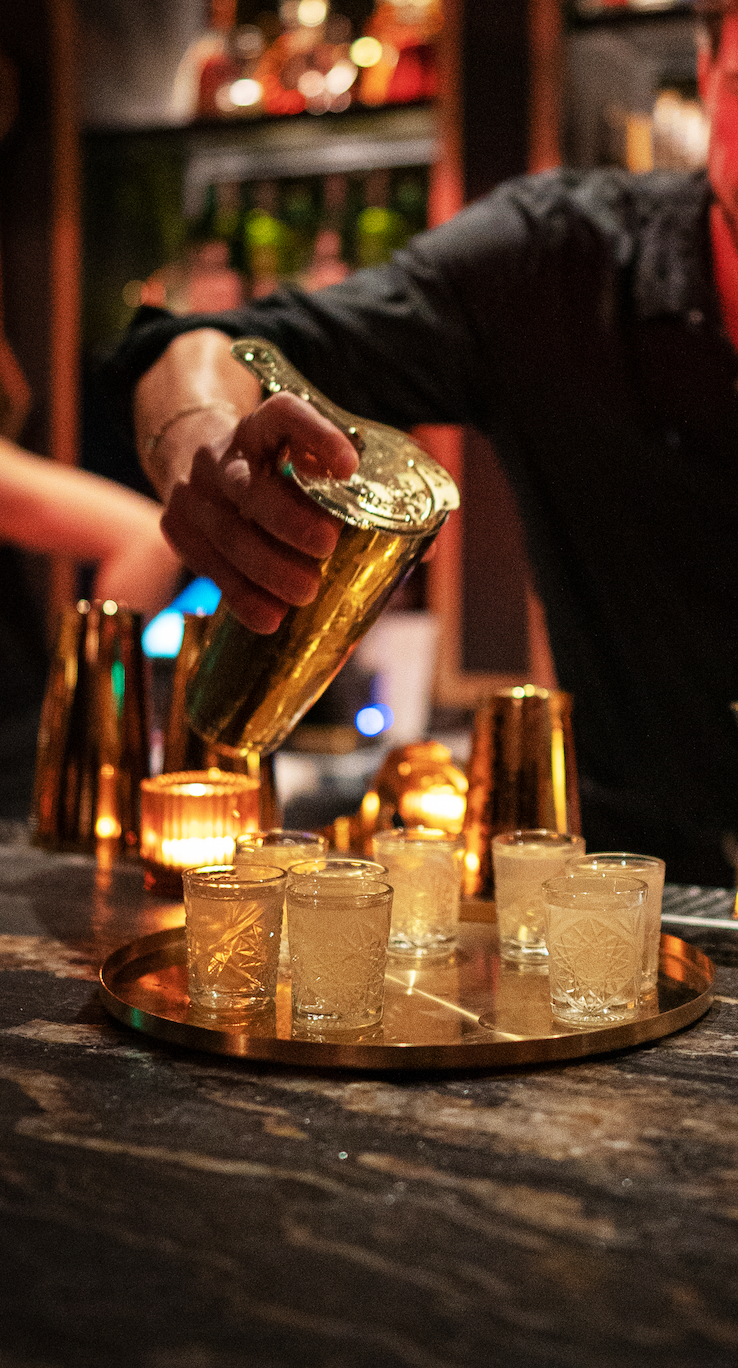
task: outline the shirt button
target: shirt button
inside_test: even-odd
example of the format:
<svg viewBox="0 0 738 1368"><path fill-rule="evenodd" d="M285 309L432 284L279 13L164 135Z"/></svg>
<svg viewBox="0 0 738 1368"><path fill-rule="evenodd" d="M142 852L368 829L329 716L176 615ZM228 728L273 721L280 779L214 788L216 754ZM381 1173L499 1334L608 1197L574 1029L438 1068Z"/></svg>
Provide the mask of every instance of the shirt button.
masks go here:
<svg viewBox="0 0 738 1368"><path fill-rule="evenodd" d="M690 327L695 328L699 327L704 324L704 314L702 310L698 309L692 309L688 311L687 320Z"/></svg>

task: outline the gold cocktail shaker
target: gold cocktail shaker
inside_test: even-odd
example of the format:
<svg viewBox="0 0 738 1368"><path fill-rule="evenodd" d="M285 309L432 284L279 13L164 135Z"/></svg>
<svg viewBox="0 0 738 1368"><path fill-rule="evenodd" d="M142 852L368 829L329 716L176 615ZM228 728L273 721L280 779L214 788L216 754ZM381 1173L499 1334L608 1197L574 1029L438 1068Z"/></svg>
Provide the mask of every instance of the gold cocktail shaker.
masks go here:
<svg viewBox="0 0 738 1368"><path fill-rule="evenodd" d="M484 700L476 710L467 775L469 783L464 830L466 847L464 881L464 895L490 898L495 890L491 843L494 834L517 829L544 829L579 835L581 830L578 783L571 718L572 698L568 693L526 685L502 690Z"/></svg>
<svg viewBox="0 0 738 1368"><path fill-rule="evenodd" d="M321 566L322 583L315 601L304 607L290 609L276 632L266 637L248 630L221 604L213 619L187 687L187 708L191 727L222 755L243 755L252 750L266 755L278 747L334 677L364 633L376 619L399 581L425 552L452 509L458 508L458 491L447 473L401 432L381 424L359 419L336 407L299 374L274 346L256 338L237 341L231 350L261 381L266 395L288 389L310 403L350 438L360 455L359 470L347 481L307 477L293 470L290 476L307 495L344 524L334 553Z"/></svg>
<svg viewBox="0 0 738 1368"><path fill-rule="evenodd" d="M149 771L149 745L140 615L112 601L90 603L84 600L64 608L46 690L39 729L33 807L33 843L46 848L95 851L100 842L130 853L137 851L139 838L139 785Z"/></svg>

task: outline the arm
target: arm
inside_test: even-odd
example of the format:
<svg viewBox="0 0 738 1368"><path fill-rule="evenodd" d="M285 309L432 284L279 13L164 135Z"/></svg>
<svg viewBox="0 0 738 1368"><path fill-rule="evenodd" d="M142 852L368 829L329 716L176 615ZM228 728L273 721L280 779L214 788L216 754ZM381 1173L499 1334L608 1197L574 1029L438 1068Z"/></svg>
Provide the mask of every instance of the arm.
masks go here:
<svg viewBox="0 0 738 1368"><path fill-rule="evenodd" d="M310 603L318 591L321 561L334 551L341 524L318 508L280 474L279 461L287 456L303 469L328 471L339 478L348 478L359 462L349 440L307 404L290 394L275 395L262 404L260 383L230 355L230 339L212 329L200 329L178 336L141 379L135 392L134 415L139 455L151 481L169 503L161 527L193 571L215 578L234 613L257 633L275 631L289 606Z"/></svg>
<svg viewBox="0 0 738 1368"><path fill-rule="evenodd" d="M511 275L504 261L481 273L476 262L487 248L489 211L481 210L469 223L422 236L387 267L359 272L342 284L310 295L284 290L239 312L183 319L148 310L119 348L113 379L123 396L134 386L134 415L140 460L168 507L162 528L192 569L216 579L235 614L255 631L273 632L290 604L309 603L317 591L320 559L332 552L340 528L278 474L284 447L298 467L312 455L320 467L343 479L356 467L351 445L311 409L289 394L271 397L261 404L259 386L230 354L230 339L247 334L273 340L298 369L340 406L358 415L407 429L419 423L484 423L491 388L482 331L489 316L481 284L494 296Z"/></svg>
<svg viewBox="0 0 738 1368"><path fill-rule="evenodd" d="M161 534L159 523L162 508L151 500L103 478L28 453L11 442L0 437L0 537L29 550L67 555L78 561L95 563L97 567L93 587L95 597L123 602L150 617L169 602L176 587L181 564Z"/></svg>

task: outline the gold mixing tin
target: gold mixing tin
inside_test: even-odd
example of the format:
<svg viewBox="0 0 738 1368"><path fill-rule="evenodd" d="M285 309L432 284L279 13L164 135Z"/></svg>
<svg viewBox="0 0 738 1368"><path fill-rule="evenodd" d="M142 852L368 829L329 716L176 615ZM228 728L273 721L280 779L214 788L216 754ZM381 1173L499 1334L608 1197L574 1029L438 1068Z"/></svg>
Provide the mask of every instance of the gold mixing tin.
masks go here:
<svg viewBox="0 0 738 1368"><path fill-rule="evenodd" d="M263 395L288 392L299 396L345 434L360 454L359 468L347 481L301 474L288 459L282 467L282 477L295 483L310 500L334 515L342 524L336 549L321 565L317 596L310 604L289 608L277 630L267 636L248 630L221 601L211 621L186 688L187 713L192 730L220 754L232 756L273 753L331 681L361 637L375 621L402 577L422 558L451 510L459 506L458 490L448 474L401 431L342 411L303 377L273 345L253 337L235 342L230 350L261 382Z"/></svg>
<svg viewBox="0 0 738 1368"><path fill-rule="evenodd" d="M101 996L108 1011L122 1022L159 1039L210 1053L303 1066L368 1070L486 1069L579 1058L625 1048L663 1037L698 1020L713 1003L714 966L703 953L674 936L662 934L658 1002L627 1023L588 1031L568 1030L552 1022L547 975L501 962L495 925L462 922L457 952L451 959L414 968L390 959L386 979L384 1023L370 1032L319 1039L293 1038L289 977L280 975L274 1016L260 1016L254 1026L212 1027L194 1021L188 998L184 926L142 937L109 956L100 972ZM482 1014L492 1027L479 1025Z"/></svg>

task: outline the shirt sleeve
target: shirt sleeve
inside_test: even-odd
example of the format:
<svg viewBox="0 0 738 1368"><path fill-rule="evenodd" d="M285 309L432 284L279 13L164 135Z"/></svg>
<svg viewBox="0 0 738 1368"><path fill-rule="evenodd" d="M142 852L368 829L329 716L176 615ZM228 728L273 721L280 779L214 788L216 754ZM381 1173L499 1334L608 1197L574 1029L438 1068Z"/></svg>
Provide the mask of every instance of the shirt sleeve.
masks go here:
<svg viewBox="0 0 738 1368"><path fill-rule="evenodd" d="M199 328L214 327L233 337L259 336L275 343L302 373L337 404L361 416L405 428L421 423L469 423L487 427L504 379L505 356L511 330L526 313L525 294L530 285L529 251L534 228L532 217L511 181L437 229L418 235L384 267L359 270L340 284L309 294L288 287L236 311L175 317L162 310L142 308L105 368L107 380L126 404L138 379L177 334Z"/></svg>

